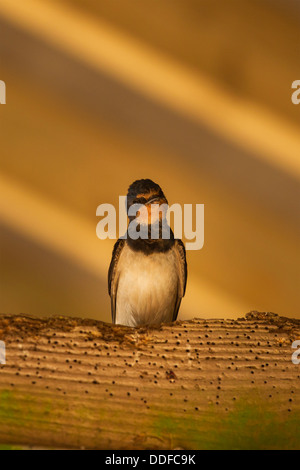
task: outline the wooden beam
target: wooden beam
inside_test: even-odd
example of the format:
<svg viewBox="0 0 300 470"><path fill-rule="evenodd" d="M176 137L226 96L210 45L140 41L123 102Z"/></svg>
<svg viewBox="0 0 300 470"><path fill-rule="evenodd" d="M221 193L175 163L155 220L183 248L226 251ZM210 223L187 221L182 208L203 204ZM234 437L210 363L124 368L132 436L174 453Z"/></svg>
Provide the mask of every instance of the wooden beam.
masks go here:
<svg viewBox="0 0 300 470"><path fill-rule="evenodd" d="M273 314L253 312L238 320L211 320L198 319L150 328L133 329L91 320L63 317L40 318L4 315L0 316L0 338L6 345L6 364L0 365L0 444L5 445L56 448L140 449L234 449L299 448L299 401L300 365L293 364L291 342L300 337L300 321L277 316Z"/></svg>

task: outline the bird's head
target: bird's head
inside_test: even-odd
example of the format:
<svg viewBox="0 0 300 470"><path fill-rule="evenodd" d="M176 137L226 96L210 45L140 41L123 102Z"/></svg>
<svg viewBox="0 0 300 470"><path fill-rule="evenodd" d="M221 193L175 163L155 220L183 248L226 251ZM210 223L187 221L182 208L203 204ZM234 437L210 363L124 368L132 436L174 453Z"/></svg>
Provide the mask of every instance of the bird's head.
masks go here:
<svg viewBox="0 0 300 470"><path fill-rule="evenodd" d="M129 186L127 197L127 215L131 206L136 205L142 205L141 206L136 214L137 217L138 215L140 223L149 225L161 221L166 215L168 202L160 186L149 179L142 179L136 181ZM136 215L128 215L129 219L134 219Z"/></svg>

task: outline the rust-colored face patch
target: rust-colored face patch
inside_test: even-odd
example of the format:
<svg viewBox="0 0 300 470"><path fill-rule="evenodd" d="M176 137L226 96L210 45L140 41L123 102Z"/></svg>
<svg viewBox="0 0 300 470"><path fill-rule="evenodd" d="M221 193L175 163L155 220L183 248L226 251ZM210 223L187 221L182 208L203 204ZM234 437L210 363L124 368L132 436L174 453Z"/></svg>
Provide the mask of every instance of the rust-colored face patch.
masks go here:
<svg viewBox="0 0 300 470"><path fill-rule="evenodd" d="M144 198L147 200L151 199L152 198L157 196L158 197L159 197L159 193L157 191L153 190L152 191L145 193L141 193L136 196L137 199Z"/></svg>
<svg viewBox="0 0 300 470"><path fill-rule="evenodd" d="M168 203L167 201L160 192L153 190L151 191L137 194L136 201L140 200L141 204L144 206L138 211L137 215L139 219L140 223L149 225L154 223L158 221L162 221L165 218L167 211L164 207L164 209L160 208L161 205L167 205Z"/></svg>
<svg viewBox="0 0 300 470"><path fill-rule="evenodd" d="M165 218L167 212L167 208L163 208L160 206L168 204L164 198L159 198L158 200L152 203L143 206L138 212L138 216L141 223L150 225ZM152 197L153 198L149 198L149 200L154 198Z"/></svg>

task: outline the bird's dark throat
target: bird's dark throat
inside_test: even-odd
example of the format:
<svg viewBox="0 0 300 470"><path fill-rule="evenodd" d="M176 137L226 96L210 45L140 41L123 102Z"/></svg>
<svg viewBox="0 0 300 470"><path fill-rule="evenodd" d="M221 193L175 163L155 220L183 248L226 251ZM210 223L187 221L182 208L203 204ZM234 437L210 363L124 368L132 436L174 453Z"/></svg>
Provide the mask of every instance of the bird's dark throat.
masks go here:
<svg viewBox="0 0 300 470"><path fill-rule="evenodd" d="M146 254L150 254L156 252L165 252L171 249L175 241L173 232L170 228L169 231L168 238L164 238L163 235L162 223L160 221L159 227L152 228L151 225L148 225L148 237L146 238L140 237L136 239L131 238L127 231L127 243L133 250L137 251L141 251ZM139 226L137 226L137 232L139 232ZM155 237L153 239L153 232L155 233Z"/></svg>

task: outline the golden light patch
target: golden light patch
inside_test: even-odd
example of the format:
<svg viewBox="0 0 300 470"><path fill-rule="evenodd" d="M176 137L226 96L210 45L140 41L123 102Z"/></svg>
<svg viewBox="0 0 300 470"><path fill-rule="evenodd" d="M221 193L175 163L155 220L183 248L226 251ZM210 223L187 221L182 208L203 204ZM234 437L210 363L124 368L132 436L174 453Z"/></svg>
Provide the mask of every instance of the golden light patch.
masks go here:
<svg viewBox="0 0 300 470"><path fill-rule="evenodd" d="M155 223L159 220L161 221L165 216L166 214L166 209L161 207L160 203L156 203L154 204L144 205L139 209L138 214L137 212L138 216L139 223L143 224L147 224L149 225ZM162 202L165 203L165 201Z"/></svg>
<svg viewBox="0 0 300 470"><path fill-rule="evenodd" d="M141 193L136 196L138 198L143 198L148 199L159 195L157 191L153 190L150 191L146 193Z"/></svg>

